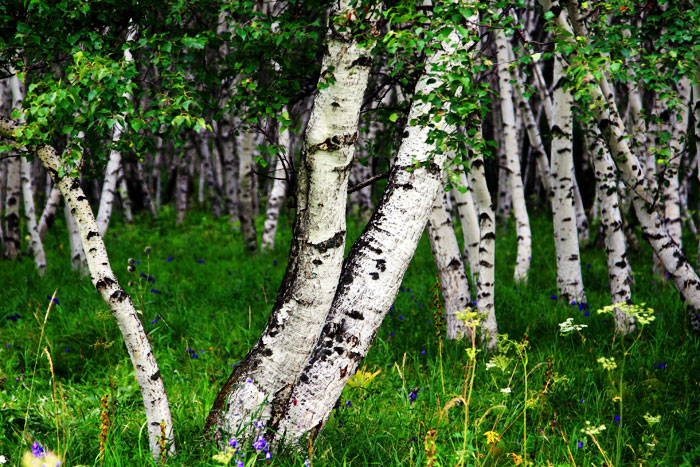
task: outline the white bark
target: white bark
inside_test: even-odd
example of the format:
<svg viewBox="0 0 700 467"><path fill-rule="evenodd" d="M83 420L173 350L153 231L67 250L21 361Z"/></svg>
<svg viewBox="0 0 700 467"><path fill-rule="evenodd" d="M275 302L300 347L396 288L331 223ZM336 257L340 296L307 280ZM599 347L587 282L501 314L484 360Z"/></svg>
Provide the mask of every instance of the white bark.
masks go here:
<svg viewBox="0 0 700 467"><path fill-rule="evenodd" d="M232 221L238 218L238 175L236 160L234 150L235 144L235 139L229 129L225 131L221 123L217 128L218 134L216 149L223 162L224 191L224 195L226 210Z"/></svg>
<svg viewBox="0 0 700 467"><path fill-rule="evenodd" d="M604 75L599 75L598 85L590 88L594 101L604 104L594 107L593 112L624 182L630 187L634 208L642 228L643 235L662 262L681 297L690 308L691 323L695 329L700 329L700 280L679 247L665 229L663 220L653 208L649 195L649 187L641 165L635 154L629 149L628 136L612 95L611 87ZM577 6L570 5L578 35L587 35L586 29L577 19ZM573 31L569 28L569 32L573 35Z"/></svg>
<svg viewBox="0 0 700 467"><path fill-rule="evenodd" d="M70 255L72 269L82 275L87 274L87 265L83 247L78 228L70 209L68 205L64 204L64 214L69 236Z"/></svg>
<svg viewBox="0 0 700 467"><path fill-rule="evenodd" d="M371 66L370 48L360 48L351 32L340 32L329 27L329 36L321 70L333 70L335 84L319 90L315 98L305 137L297 191L297 213L288 267L267 327L258 341L239 367L233 372L217 397L205 427L207 433L213 428L221 428L226 433L234 433L252 418L268 419L276 407L264 403L286 394L302 368L321 331L338 283L344 252L346 228L345 216L348 176L353 157L361 105ZM356 18L348 0L340 0L334 3L329 21L346 14Z"/></svg>
<svg viewBox="0 0 700 467"><path fill-rule="evenodd" d="M189 150L187 150L184 155L174 155L176 167L175 199L176 219L176 224L181 225L184 221L187 209L187 199L189 183L189 168L188 159L191 155Z"/></svg>
<svg viewBox="0 0 700 467"><path fill-rule="evenodd" d="M551 177L549 163L546 151L542 142L539 130L536 121L535 116L529 102L525 99L519 86L515 86L515 88L519 109L524 121L531 149L535 158L538 173L543 187L548 197L551 197Z"/></svg>
<svg viewBox="0 0 700 467"><path fill-rule="evenodd" d="M43 241L44 238L48 230L51 226L57 214L58 209L58 205L60 202L61 197L60 190L54 185L51 189L46 205L40 217L37 229L39 234L39 238Z"/></svg>
<svg viewBox="0 0 700 467"><path fill-rule="evenodd" d="M130 224L134 222L132 210L132 205L127 186L125 179L124 171L124 167L120 166L118 173L118 191L124 215L126 222Z"/></svg>
<svg viewBox="0 0 700 467"><path fill-rule="evenodd" d="M494 348L497 343L498 328L495 313L495 248L496 232L495 215L484 172L484 161L482 155L475 153L471 162L470 179L470 185L473 190L473 196L479 220L480 241L479 245L478 272L476 301L478 310L486 316L482 326L482 338L489 348Z"/></svg>
<svg viewBox="0 0 700 467"><path fill-rule="evenodd" d="M27 229L30 239L30 251L32 252L39 276L43 276L46 270L46 258L42 242L38 232L33 195L31 167L26 158L21 157L21 177L22 191L24 202L24 212Z"/></svg>
<svg viewBox="0 0 700 467"><path fill-rule="evenodd" d="M465 335L466 327L464 322L458 319L458 314L464 311L470 304L470 292L469 285L450 215L447 209L447 192L438 193L432 206L428 221L427 231L441 287L444 304L443 306L448 339L453 340L461 339Z"/></svg>
<svg viewBox="0 0 700 467"><path fill-rule="evenodd" d="M551 150L552 202L554 233L557 261L557 282L560 297L568 302L587 302L582 279L575 206L574 207L573 166L572 117L573 95L562 87L566 78L566 64L561 52L557 50L554 60L554 82L552 138ZM557 24L562 23L568 24L566 10L558 7L558 2L550 2L546 0L539 0L545 10L553 11Z"/></svg>
<svg viewBox="0 0 700 467"><path fill-rule="evenodd" d="M250 251L257 251L257 235L255 224L254 196L253 192L255 185L253 179L253 154L255 150L255 134L251 131L246 131L239 137L238 152L239 157L238 188L239 219L241 226L241 231L246 248Z"/></svg>
<svg viewBox="0 0 700 467"><path fill-rule="evenodd" d="M426 142L429 131L427 127L407 126L403 140L390 175L382 201L346 259L332 306L322 333L305 367L295 382L290 395L284 394L278 397L280 410L270 426L294 444L307 432L314 438L325 423L346 382L356 371L393 301L426 223L431 206L442 185L440 178L446 155L438 152L426 165L416 165L416 162L424 162L435 149L434 145ZM442 73L434 69L434 64L447 61L460 42L454 31L428 60L427 69L429 73L420 78L416 86L416 94L428 94L440 84ZM415 98L408 116L409 123L429 111L430 106ZM443 118L437 125L440 130L452 131Z"/></svg>
<svg viewBox="0 0 700 467"><path fill-rule="evenodd" d="M452 191L454 195L463 233L465 255L469 266L469 273L472 280L475 281L478 275L479 265L479 248L480 236L478 216L473 197L472 189L463 170L460 174L460 187ZM463 193L461 189L467 189Z"/></svg>
<svg viewBox="0 0 700 467"><path fill-rule="evenodd" d="M670 149L670 156L664 170L665 183L661 186L664 198L664 212L666 228L669 234L676 244L682 248L682 224L679 195L680 189L679 171L681 161L683 157L683 147L686 130L688 125L690 82L686 77L678 81L677 88L681 109L668 110L666 101L663 105L670 114L668 125L671 136L669 143Z"/></svg>
<svg viewBox="0 0 700 467"><path fill-rule="evenodd" d="M584 244L590 240L590 225L585 210L576 177L575 168L572 167L572 177L574 200L574 205L576 216L576 225L580 244Z"/></svg>
<svg viewBox="0 0 700 467"><path fill-rule="evenodd" d="M109 264L107 252L88 201L78 180L67 175L59 177L59 170L62 163L61 158L52 147L42 145L36 152L64 197L68 219L74 218L79 231L92 282L110 308L117 321L135 370L136 376L143 398L149 436L149 446L156 460L160 457L161 429L165 432L167 452L162 454L174 454L173 429L169 406L162 379L147 337L130 297L120 286ZM6 138L11 138L12 133L19 124L4 117L0 117L0 135Z"/></svg>
<svg viewBox="0 0 700 467"><path fill-rule="evenodd" d="M261 250L269 250L274 248L276 234L280 211L283 202L285 198L287 187L287 172L285 169L285 161L289 161L290 151L289 128L286 128L278 132L278 144L282 152L277 155L275 167L273 174L274 179L268 202L262 239Z"/></svg>
<svg viewBox="0 0 700 467"><path fill-rule="evenodd" d="M515 283L527 282L532 251L531 244L531 233L529 219L526 206L520 163L520 153L517 141L515 115L513 104L513 90L510 82L512 78L511 74L507 68L509 57L507 40L503 29L497 29L496 34L496 41L498 68L498 76L500 93L499 97L501 116L503 141L504 145L500 152L505 153L506 166L511 194L512 206L516 226L517 244L517 251L514 278Z"/></svg>
<svg viewBox="0 0 700 467"><path fill-rule="evenodd" d="M591 156L593 160L595 174L600 195L600 222L604 230L611 298L611 304L624 303L631 303L631 272L627 258L625 240L617 190L617 180L614 162L603 142L598 128L594 126L591 130L590 140ZM615 326L617 330L626 333L634 330L634 322L633 318L620 310L615 308Z"/></svg>
<svg viewBox="0 0 700 467"><path fill-rule="evenodd" d="M5 192L7 167L5 159L1 159L0 162L0 213L4 211ZM4 244L5 238L4 231L2 227L3 222L0 218L0 246L4 250ZM0 97L3 91L0 85Z"/></svg>
<svg viewBox="0 0 700 467"><path fill-rule="evenodd" d="M100 235L104 236L108 227L113 207L119 175L118 177L122 157L120 152L115 150L111 150L105 174L96 221L97 223ZM112 142L119 142L124 129L117 118L113 126ZM123 57L125 62L132 62L133 58L128 47L123 51ZM132 28L126 39L127 43L135 39L136 29ZM121 115L122 121L126 115ZM125 93L126 98L131 96Z"/></svg>
<svg viewBox="0 0 700 467"><path fill-rule="evenodd" d="M18 150L16 154L7 159L6 180L5 217L5 235L4 239L5 247L5 257L12 260L17 259L20 253L20 224L19 205L21 198L21 155ZM19 80L15 74L10 80L10 86L12 90L12 104L13 108L20 108L22 99L19 87ZM2 101L2 96L0 93L0 101Z"/></svg>

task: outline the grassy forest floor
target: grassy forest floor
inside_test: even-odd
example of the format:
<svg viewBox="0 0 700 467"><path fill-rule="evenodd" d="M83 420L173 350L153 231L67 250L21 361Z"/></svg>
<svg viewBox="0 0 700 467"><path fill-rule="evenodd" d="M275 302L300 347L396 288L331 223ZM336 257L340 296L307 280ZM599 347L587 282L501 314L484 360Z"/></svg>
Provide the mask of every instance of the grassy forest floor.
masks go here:
<svg viewBox="0 0 700 467"><path fill-rule="evenodd" d="M523 455L534 465L700 465L700 340L688 330L686 315L672 285L656 278L651 271L651 253L646 244L632 258L635 302L654 308L656 316L629 353L634 339L615 336L611 317L595 313L610 301L604 249L590 246L582 250L583 275L589 302L580 306L556 301L556 264L550 216L543 213L532 216L533 254L529 284L515 287L512 278L516 250L514 227L502 228L497 241L496 307L500 330L514 342L498 356L477 352L470 402L466 407L458 397L469 396L469 342L440 342L434 324L435 269L427 239L422 239L399 294L363 364L369 374L380 371L372 380L347 388L313 449L313 466L376 465L429 465L431 457L442 466L465 465L517 465ZM18 263L0 262L0 453L13 466L34 441L65 455L64 465L151 465L141 399L116 323L87 278L71 272L66 227L60 220L46 238L49 268L44 279L37 276L30 256ZM166 210L159 219L142 218L132 226L114 218L105 240L115 272L137 305L160 366L173 412L179 454L166 465L222 465L211 459L215 451L200 448L202 425L218 389L264 327L286 265L291 221L283 218L274 251L252 255L244 251L242 239L225 219L213 220L206 214L192 210L181 228L174 225L174 215ZM267 461L250 449L245 464L302 466L309 457L308 452L277 454ZM558 324L570 317L588 327L566 336L560 334ZM618 368L606 371L597 360L601 357L614 357ZM54 289L59 304L52 307L42 333L42 324ZM127 273L127 259L136 259L137 273ZM350 225L350 241L359 235L361 225ZM694 239L687 239L689 257L695 258ZM106 441L100 442L102 427L108 426ZM55 380L44 349L50 354Z"/></svg>

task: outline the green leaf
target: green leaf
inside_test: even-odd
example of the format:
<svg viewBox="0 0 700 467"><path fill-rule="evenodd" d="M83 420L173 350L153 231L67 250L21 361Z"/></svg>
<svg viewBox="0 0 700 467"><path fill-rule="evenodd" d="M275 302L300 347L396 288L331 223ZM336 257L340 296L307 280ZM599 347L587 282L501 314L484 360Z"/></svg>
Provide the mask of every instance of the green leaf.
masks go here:
<svg viewBox="0 0 700 467"><path fill-rule="evenodd" d="M398 118L398 114L397 113L393 113L389 116L389 120L392 122L396 122Z"/></svg>

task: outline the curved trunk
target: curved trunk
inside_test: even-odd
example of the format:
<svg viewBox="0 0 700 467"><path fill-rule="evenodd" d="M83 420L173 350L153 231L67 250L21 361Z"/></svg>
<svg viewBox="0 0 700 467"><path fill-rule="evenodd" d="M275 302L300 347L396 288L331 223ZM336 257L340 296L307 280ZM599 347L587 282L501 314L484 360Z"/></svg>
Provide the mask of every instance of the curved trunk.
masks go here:
<svg viewBox="0 0 700 467"><path fill-rule="evenodd" d="M69 237L69 241L71 254L70 258L72 269L82 275L87 274L87 266L81 239L80 238L78 227L68 205L64 204L64 214Z"/></svg>
<svg viewBox="0 0 700 467"><path fill-rule="evenodd" d="M531 233L529 219L526 206L520 163L520 156L516 133L515 111L513 105L513 92L511 82L512 75L506 67L509 57L507 40L503 29L498 29L496 35L497 61L501 64L498 68L498 75L500 92L499 96L502 126L503 141L504 145L501 150L505 155L506 166L508 175L508 183L511 193L512 207L516 225L517 245L517 251L514 278L515 282L527 282L532 251L531 246Z"/></svg>
<svg viewBox="0 0 700 467"><path fill-rule="evenodd" d="M649 197L649 188L642 166L636 156L629 148L628 137L612 96L611 86L604 75L599 75L598 86L590 87L594 101L606 104L595 106L593 110L594 115L624 182L629 185L633 200L634 208L642 228L643 235L663 264L681 297L690 308L691 323L695 329L700 329L700 280L681 250L666 230L662 219L654 208ZM577 19L580 15L577 5L569 4L577 34L585 37L587 33L586 28ZM573 31L569 28L569 32L573 35Z"/></svg>
<svg viewBox="0 0 700 467"><path fill-rule="evenodd" d="M78 181L70 176L59 177L58 173L61 163L61 159L54 149L46 145L37 150L37 154L60 190L66 203L66 208L74 218L79 231L92 283L108 305L116 319L132 362L143 399L146 416L150 450L157 460L162 454L173 454L175 449L173 441L173 426L167 397L161 376L147 337L130 297L120 286L116 277L111 269L106 249L102 238L99 234L97 225L90 206ZM165 432L166 453L161 452L161 432Z"/></svg>
<svg viewBox="0 0 700 467"><path fill-rule="evenodd" d="M458 318L458 314L464 311L469 305L471 300L469 285L461 257L457 240L446 204L447 192L437 194L429 215L427 231L440 282L444 304L445 321L447 329L447 338L451 340L458 340L465 336L466 324Z"/></svg>
<svg viewBox="0 0 700 467"><path fill-rule="evenodd" d="M442 184L441 175L446 156L439 152L427 160L435 149L434 143L426 143L430 129L419 126L406 126L403 140L389 177L382 201L344 262L341 277L323 330L303 370L298 376L290 394L275 398L273 405L278 406L271 427L278 436L286 436L287 440L296 443L307 433L315 437L324 425L347 380L354 374L391 305L426 224L431 207ZM430 70L434 64L446 61L445 55L454 52L460 40L453 31L428 61L426 68ZM416 94L429 95L441 82L442 71L437 75L423 74L416 86ZM430 110L430 105L417 98L411 106L407 122L412 122ZM451 132L452 128L443 119L436 124L439 130Z"/></svg>
<svg viewBox="0 0 700 467"><path fill-rule="evenodd" d="M314 101L305 136L297 190L297 211L288 267L268 324L259 340L225 383L215 401L205 425L205 433L214 435L220 443L221 432L232 434L253 418L265 420L276 410L273 399L284 398L311 351L324 323L338 282L345 248L346 225L345 221L348 175L353 157L360 111L371 65L370 48L360 48L351 31L341 32L329 28L329 37L322 70L333 70L334 84L319 90ZM348 0L339 0L334 4L329 23L340 16L356 18Z"/></svg>

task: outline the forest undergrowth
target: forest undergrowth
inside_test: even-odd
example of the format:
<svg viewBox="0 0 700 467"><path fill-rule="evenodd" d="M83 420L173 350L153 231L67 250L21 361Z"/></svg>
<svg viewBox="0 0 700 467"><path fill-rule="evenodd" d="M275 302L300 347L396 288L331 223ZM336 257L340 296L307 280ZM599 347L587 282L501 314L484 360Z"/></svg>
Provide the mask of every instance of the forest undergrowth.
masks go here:
<svg viewBox="0 0 700 467"><path fill-rule="evenodd" d="M615 335L613 317L597 312L610 302L604 249L590 244L582 249L582 267L589 303L562 303L556 296L556 264L550 217L543 213L532 217L533 241L532 270L527 286L515 286L512 279L516 248L514 226L502 227L497 238L496 308L502 345L499 353L488 353L468 340L453 342L443 338L435 268L427 238L422 239L395 301L365 361L344 392L319 439L301 451L270 452L241 439L228 465L330 466L363 465L399 466L550 465L560 466L700 465L700 340L688 330L686 315L674 288L651 272L651 250L644 244L632 257L634 303L654 310L653 318L641 331L624 338ZM60 220L47 236L48 272L40 279L29 256L18 263L0 262L0 457L15 466L27 450L43 448L57 453L66 465L124 466L131 465L221 465L227 457L201 445L201 429L215 395L229 374L263 329L285 269L291 230L290 220L282 220L275 250L254 255L245 251L241 236L226 219L213 220L203 212L191 211L183 227L175 227L174 214L166 209L157 220L142 218L131 226L115 218L105 239L113 268L140 311L166 385L176 429L177 457L154 462L150 456L141 398L131 365L112 315L87 278L71 272L66 227ZM349 224L349 243L360 234L361 224Z"/></svg>

